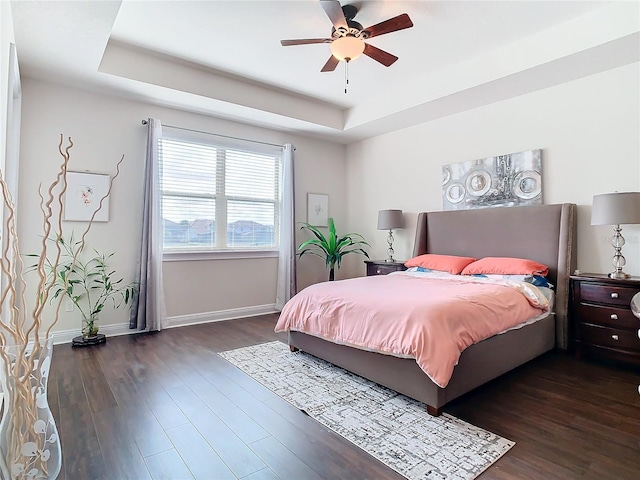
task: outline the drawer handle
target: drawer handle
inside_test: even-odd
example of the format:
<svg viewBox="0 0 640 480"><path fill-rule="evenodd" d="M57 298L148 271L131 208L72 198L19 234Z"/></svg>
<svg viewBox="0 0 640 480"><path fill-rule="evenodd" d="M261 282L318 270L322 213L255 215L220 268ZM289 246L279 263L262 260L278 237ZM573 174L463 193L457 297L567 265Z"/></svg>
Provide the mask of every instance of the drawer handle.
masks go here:
<svg viewBox="0 0 640 480"><path fill-rule="evenodd" d="M612 339L617 341L618 339L619 341L619 336L615 334L611 335L611 337Z"/></svg>
<svg viewBox="0 0 640 480"><path fill-rule="evenodd" d="M640 329L639 328L637 333L638 335L639 340L640 338Z"/></svg>
<svg viewBox="0 0 640 480"><path fill-rule="evenodd" d="M617 314L611 314L610 317L613 320L617 320L618 318Z"/></svg>
<svg viewBox="0 0 640 480"><path fill-rule="evenodd" d="M619 297L618 293L614 293L616 292L610 294L611 298L616 299Z"/></svg>
<svg viewBox="0 0 640 480"><path fill-rule="evenodd" d="M376 274L381 274L381 269L378 268L376 271Z"/></svg>

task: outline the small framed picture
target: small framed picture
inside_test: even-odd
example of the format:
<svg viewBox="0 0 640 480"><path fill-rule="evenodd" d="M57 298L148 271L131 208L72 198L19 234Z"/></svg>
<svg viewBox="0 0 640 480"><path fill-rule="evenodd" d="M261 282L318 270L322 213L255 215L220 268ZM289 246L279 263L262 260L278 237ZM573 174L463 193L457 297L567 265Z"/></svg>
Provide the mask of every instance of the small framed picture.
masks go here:
<svg viewBox="0 0 640 480"><path fill-rule="evenodd" d="M64 220L69 221L90 221L92 216L96 210L100 209L93 218L95 222L109 222L109 199L107 196L102 202L102 207L100 208L100 201L108 193L110 182L110 176L107 174L100 174L68 171L66 176L67 180L67 189L65 193L64 203Z"/></svg>
<svg viewBox="0 0 640 480"><path fill-rule="evenodd" d="M313 226L322 227L326 227L328 224L328 203L329 197L325 194L320 194L308 193L307 198L308 207L307 214L307 223Z"/></svg>

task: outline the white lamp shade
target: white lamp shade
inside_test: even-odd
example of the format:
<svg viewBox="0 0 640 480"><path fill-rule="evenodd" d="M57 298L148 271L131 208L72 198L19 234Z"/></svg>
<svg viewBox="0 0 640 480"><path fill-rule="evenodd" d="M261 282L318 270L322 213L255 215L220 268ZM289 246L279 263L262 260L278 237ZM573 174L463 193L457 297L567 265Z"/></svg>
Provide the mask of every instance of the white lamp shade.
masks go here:
<svg viewBox="0 0 640 480"><path fill-rule="evenodd" d="M593 199L591 225L608 225L631 224L640 224L640 192L619 192L614 193L595 195Z"/></svg>
<svg viewBox="0 0 640 480"><path fill-rule="evenodd" d="M349 61L356 59L363 53L365 46L364 41L358 38L351 36L346 36L335 39L330 45L330 49L333 56L339 60L342 61L348 60Z"/></svg>
<svg viewBox="0 0 640 480"><path fill-rule="evenodd" d="M380 230L390 230L395 229L402 228L404 224L403 219L402 210L392 209L387 210L383 210L379 211L377 229Z"/></svg>

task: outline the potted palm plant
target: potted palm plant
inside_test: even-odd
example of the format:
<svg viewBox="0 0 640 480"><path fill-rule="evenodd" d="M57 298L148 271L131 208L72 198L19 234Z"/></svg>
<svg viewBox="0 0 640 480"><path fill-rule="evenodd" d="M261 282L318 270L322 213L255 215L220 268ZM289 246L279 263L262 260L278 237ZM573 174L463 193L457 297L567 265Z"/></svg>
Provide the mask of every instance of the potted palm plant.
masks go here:
<svg viewBox="0 0 640 480"><path fill-rule="evenodd" d="M298 248L298 256L301 257L308 253L323 258L327 267L329 268L329 281L333 281L335 277L335 268L340 268L342 257L350 253L354 253L363 255L369 258L368 253L364 250L363 246L370 246L359 233L351 233L341 236L337 236L334 220L333 218L328 218L328 234L326 237L318 228L307 223L303 223L301 229L306 230L312 233L315 237L302 243Z"/></svg>

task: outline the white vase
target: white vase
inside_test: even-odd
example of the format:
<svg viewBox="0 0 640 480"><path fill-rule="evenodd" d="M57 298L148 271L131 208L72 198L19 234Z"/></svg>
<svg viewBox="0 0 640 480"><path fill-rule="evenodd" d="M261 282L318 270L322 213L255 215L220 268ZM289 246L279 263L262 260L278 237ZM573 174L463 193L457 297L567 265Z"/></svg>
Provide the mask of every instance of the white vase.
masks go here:
<svg viewBox="0 0 640 480"><path fill-rule="evenodd" d="M0 362L2 414L0 421L0 472L2 480L18 480L55 479L60 471L62 458L61 446L56 425L47 401L47 384L53 349L52 338L25 345L4 346L0 348Z"/></svg>

